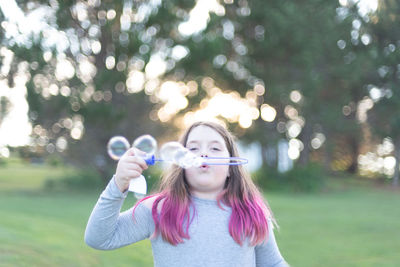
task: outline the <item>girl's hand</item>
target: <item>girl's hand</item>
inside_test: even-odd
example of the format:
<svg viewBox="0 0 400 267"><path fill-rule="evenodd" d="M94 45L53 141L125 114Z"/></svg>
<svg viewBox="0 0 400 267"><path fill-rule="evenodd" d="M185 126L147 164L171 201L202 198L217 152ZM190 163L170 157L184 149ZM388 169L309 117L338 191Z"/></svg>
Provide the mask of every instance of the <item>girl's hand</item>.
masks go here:
<svg viewBox="0 0 400 267"><path fill-rule="evenodd" d="M120 159L118 163L116 172L115 177L115 181L117 186L121 192L125 192L129 187L130 180L140 177L143 171L148 168L148 167L145 161L141 156L144 156L146 153L135 148L130 148Z"/></svg>

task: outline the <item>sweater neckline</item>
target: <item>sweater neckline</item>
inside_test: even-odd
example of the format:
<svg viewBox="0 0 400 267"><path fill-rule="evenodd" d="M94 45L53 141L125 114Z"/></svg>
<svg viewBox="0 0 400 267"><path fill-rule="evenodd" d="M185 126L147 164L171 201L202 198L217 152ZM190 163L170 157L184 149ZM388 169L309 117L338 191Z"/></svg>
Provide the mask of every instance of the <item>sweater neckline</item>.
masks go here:
<svg viewBox="0 0 400 267"><path fill-rule="evenodd" d="M217 200L210 199L206 199L195 196L191 196L191 198L193 201L193 202L201 204L213 205L217 205Z"/></svg>

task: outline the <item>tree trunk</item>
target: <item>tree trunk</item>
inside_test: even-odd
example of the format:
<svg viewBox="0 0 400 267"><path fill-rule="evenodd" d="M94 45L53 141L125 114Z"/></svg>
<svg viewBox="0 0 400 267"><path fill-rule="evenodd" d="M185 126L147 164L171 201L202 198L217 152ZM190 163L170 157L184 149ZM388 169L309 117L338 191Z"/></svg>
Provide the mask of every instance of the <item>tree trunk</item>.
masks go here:
<svg viewBox="0 0 400 267"><path fill-rule="evenodd" d="M359 147L359 138L352 136L349 139L349 145L351 160L351 164L348 168L347 171L352 174L356 174L358 171L358 165Z"/></svg>
<svg viewBox="0 0 400 267"><path fill-rule="evenodd" d="M299 159L299 163L304 166L308 164L309 163L310 153L310 145L311 141L312 129L310 123L308 123L306 122L301 135L301 141L303 142L304 148L301 152L300 155Z"/></svg>
<svg viewBox="0 0 400 267"><path fill-rule="evenodd" d="M329 140L327 141L326 141L324 149L324 160L323 162L325 171L330 172L332 171L332 166L331 168L332 163L333 155L332 157L333 151L332 146L329 142L331 141Z"/></svg>
<svg viewBox="0 0 400 267"><path fill-rule="evenodd" d="M267 146L263 144L261 144L261 154L262 162L262 166L265 166L267 163Z"/></svg>
<svg viewBox="0 0 400 267"><path fill-rule="evenodd" d="M323 133L325 137L325 141L322 147L322 153L323 157L322 162L324 168L326 172L330 173L332 170L331 168L333 156L333 146L332 142L334 142L334 138L332 138L329 132L329 131L324 130L326 131L321 132Z"/></svg>

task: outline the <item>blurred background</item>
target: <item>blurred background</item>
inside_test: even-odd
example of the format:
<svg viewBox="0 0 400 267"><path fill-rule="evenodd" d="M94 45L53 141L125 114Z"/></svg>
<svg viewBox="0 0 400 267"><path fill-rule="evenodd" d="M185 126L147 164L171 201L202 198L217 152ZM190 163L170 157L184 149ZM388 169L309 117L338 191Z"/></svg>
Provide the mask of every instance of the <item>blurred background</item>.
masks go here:
<svg viewBox="0 0 400 267"><path fill-rule="evenodd" d="M399 185L400 134L400 2L396 0L305 0L301 1L283 0L266 1L256 0L125 0L121 1L101 0L73 1L43 0L2 0L0 7L0 266L153 266L150 242L144 241L113 252L95 251L84 244L83 235L87 220L99 194L115 171L116 162L107 156L106 144L112 136L123 135L130 141L143 134L152 134L160 144L177 139L183 129L198 120L213 120L223 124L237 136L241 154L249 159L248 169L270 203L281 229L275 233L282 253L291 266L399 266L400 190ZM145 172L150 189L154 189L163 169L155 165ZM137 200L130 194L123 208L131 207Z"/></svg>

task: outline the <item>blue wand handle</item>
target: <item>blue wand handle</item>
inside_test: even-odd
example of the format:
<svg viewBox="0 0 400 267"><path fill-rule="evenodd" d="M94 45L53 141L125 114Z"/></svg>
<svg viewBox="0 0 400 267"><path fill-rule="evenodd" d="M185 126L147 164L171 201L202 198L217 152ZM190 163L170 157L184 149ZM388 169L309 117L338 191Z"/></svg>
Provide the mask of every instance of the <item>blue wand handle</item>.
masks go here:
<svg viewBox="0 0 400 267"><path fill-rule="evenodd" d="M158 161L165 161L161 159L156 159L154 155L147 155L144 159L147 165L153 165Z"/></svg>

